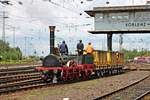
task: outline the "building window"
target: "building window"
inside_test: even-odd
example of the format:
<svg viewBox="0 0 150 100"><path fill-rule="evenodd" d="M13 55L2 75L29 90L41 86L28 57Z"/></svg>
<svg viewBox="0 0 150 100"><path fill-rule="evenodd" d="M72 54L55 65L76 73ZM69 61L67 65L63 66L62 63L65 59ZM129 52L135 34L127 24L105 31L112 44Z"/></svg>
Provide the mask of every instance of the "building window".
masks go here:
<svg viewBox="0 0 150 100"><path fill-rule="evenodd" d="M109 17L111 21L115 21L119 20L120 21L124 21L129 20L129 15L125 13L113 13L109 15L111 17Z"/></svg>
<svg viewBox="0 0 150 100"><path fill-rule="evenodd" d="M111 16L112 19L116 19L118 17L114 16Z"/></svg>
<svg viewBox="0 0 150 100"><path fill-rule="evenodd" d="M103 14L96 14L95 19L95 21L103 21Z"/></svg>
<svg viewBox="0 0 150 100"><path fill-rule="evenodd" d="M150 18L150 12L136 12L135 15L135 19L138 20L149 20Z"/></svg>

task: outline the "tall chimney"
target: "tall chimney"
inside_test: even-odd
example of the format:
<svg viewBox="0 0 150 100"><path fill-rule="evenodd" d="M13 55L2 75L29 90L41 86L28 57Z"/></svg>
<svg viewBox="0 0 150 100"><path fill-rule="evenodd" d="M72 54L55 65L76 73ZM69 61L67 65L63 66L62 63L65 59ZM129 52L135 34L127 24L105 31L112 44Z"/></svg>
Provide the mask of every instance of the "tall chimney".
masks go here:
<svg viewBox="0 0 150 100"><path fill-rule="evenodd" d="M50 34L50 54L54 54L54 50L55 42L55 33L54 35L55 30L55 26L49 26Z"/></svg>

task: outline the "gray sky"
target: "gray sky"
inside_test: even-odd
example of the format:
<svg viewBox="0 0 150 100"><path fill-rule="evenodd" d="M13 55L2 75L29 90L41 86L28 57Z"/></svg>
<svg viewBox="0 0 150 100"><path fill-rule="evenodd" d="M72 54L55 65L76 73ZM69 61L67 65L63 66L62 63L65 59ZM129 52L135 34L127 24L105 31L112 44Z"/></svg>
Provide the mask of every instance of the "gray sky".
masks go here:
<svg viewBox="0 0 150 100"><path fill-rule="evenodd" d="M91 9L94 7L99 6L113 6L130 5L134 5L145 4L146 0L95 0L91 1L81 0L50 0L53 2L48 2L48 0L10 0L13 5L12 6L8 6L0 5L0 12L5 11L6 11L6 15L9 17L6 21L6 40L11 44L9 45L13 46L13 32L11 26L16 27L15 36L16 36L16 40L15 44L21 48L24 53L25 53L25 49L27 49L31 48L30 50L26 50L26 54L32 54L35 49L37 51L39 55L43 55L41 52L44 51L44 55L48 55L49 49L49 33L48 26L51 25L55 25L56 27L56 44L60 43L62 40L66 40L69 46L71 51L74 52L77 43L79 39L82 39L86 45L89 41L93 42L95 48L98 49L105 49L106 51L106 36L104 35L92 35L87 32L89 30L93 29L94 23L94 22L93 18L88 18L88 15L83 11ZM138 41L143 40L143 47L144 48L147 46L144 46L147 42L150 42L149 40L145 40L145 36L143 35L134 35L134 39L132 35L124 35L124 41L125 39L124 47L130 49L136 48L140 48ZM113 39L114 43L113 44L113 48L118 51L118 35L114 35ZM0 36L1 38L2 30L2 18L0 18ZM111 3L108 5L106 5L106 1L108 1ZM21 5L17 2L21 1L23 5ZM130 46L128 45L132 43L135 46ZM26 43L26 47L25 44L25 37L27 38ZM149 35L146 35L146 37L150 37ZM3 14L1 13L0 13L1 16ZM82 5L81 1L83 1Z"/></svg>

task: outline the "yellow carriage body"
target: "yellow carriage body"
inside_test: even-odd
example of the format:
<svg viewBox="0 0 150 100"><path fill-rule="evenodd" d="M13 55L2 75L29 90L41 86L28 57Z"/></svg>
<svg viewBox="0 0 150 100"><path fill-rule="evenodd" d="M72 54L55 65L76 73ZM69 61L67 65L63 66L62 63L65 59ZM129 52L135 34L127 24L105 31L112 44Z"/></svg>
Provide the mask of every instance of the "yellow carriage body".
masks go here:
<svg viewBox="0 0 150 100"><path fill-rule="evenodd" d="M98 50L94 50L93 55L94 59L94 63L97 68L104 67L105 67L120 66L124 64L124 57L123 53L117 52L103 51Z"/></svg>

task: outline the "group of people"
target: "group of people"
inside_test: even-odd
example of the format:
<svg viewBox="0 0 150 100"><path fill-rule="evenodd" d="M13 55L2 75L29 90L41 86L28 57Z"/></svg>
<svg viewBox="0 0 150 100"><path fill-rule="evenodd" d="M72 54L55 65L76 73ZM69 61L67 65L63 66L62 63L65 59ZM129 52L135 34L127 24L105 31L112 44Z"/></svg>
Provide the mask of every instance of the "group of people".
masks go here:
<svg viewBox="0 0 150 100"><path fill-rule="evenodd" d="M66 41L62 41L62 43L59 47L59 52L60 50L61 55L68 55L68 47L66 43L64 42ZM83 55L84 49L84 43L83 45L82 40L79 40L79 42L76 47L77 49L77 51L79 56L82 55ZM86 53L88 54L92 54L93 50L93 46L92 46L91 42L89 42L85 50Z"/></svg>

